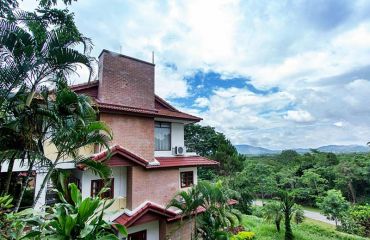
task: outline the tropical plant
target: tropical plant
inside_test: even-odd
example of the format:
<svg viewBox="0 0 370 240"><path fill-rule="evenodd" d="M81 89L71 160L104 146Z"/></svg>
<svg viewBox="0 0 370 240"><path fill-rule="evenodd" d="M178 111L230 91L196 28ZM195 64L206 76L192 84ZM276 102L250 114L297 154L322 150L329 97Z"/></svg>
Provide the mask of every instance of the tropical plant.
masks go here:
<svg viewBox="0 0 370 240"><path fill-rule="evenodd" d="M45 165L45 157L42 145L45 140L50 121L56 120L55 115L43 107L52 99L43 97L45 92L49 91L44 86L52 86L56 84L56 80L65 79L80 66L85 66L92 71L91 63L93 59L88 56L92 46L91 41L80 33L74 23L73 16L68 10L53 9L50 5L55 5L57 1L53 0L42 0L39 7L33 12L27 12L17 9L18 1L1 1L2 8L0 12L0 59L1 63L0 74L0 129L1 157L0 162L9 161L3 194L8 192L15 158L21 159L21 164L27 164L29 168L29 174L36 165ZM23 183L23 188L15 208L18 208L29 177L28 173ZM83 53L76 50L77 45L83 45ZM66 4L70 4L71 0L62 0Z"/></svg>
<svg viewBox="0 0 370 240"><path fill-rule="evenodd" d="M69 187L69 193L72 199L72 203L67 202L61 192L57 192L62 202L48 208L46 212L40 213L32 209L28 209L18 213L10 213L7 217L13 221L7 230L8 235L8 239L63 239L67 240L78 239L119 239L114 233L116 229L123 236L127 236L127 232L124 226L117 224L108 222L103 218L105 210L113 204L113 200L101 199L98 196L93 198L89 197L82 200L81 193L73 182ZM108 189L102 189L103 192Z"/></svg>
<svg viewBox="0 0 370 240"><path fill-rule="evenodd" d="M345 199L342 194L339 190L332 189L328 191L327 190L327 195L318 202L319 207L323 213L325 215L330 219L335 221L336 226L338 226L338 222L342 216L346 213L349 208L349 204Z"/></svg>
<svg viewBox="0 0 370 240"><path fill-rule="evenodd" d="M36 203L60 160L69 158L77 164L87 165L94 171L104 178L110 176L110 169L101 163L93 161L88 157L79 155L79 149L87 146L96 145L102 145L108 147L108 143L111 139L111 132L107 125L102 122L96 120L96 113L91 104L91 99L83 95L79 95L70 90L65 82L60 82L55 92L55 101L49 101L48 109L52 110L50 112L54 116L56 120L49 123L49 132L50 136L49 141L56 147L57 156L53 159L49 159L48 171L42 183L40 190L37 194L34 204Z"/></svg>
<svg viewBox="0 0 370 240"><path fill-rule="evenodd" d="M280 195L281 207L284 215L285 235L284 239L287 240L291 240L294 238L291 226L291 219L293 215L294 206L295 204L294 199L287 191L283 191Z"/></svg>
<svg viewBox="0 0 370 240"><path fill-rule="evenodd" d="M263 215L264 215L266 220L274 223L277 231L280 232L280 224L284 216L283 214L282 207L281 203L280 203L277 201L270 201L265 204L263 208Z"/></svg>
<svg viewBox="0 0 370 240"><path fill-rule="evenodd" d="M230 196L230 192L222 188L222 184L221 180L216 183L211 183L207 181L200 181L199 183L188 191L181 191L172 199L168 205L168 207L176 207L182 211L182 217L195 215L195 225L193 237L200 237L203 239L218 239L223 238L228 235L224 230L229 226L235 226L238 221L241 221L241 215L229 205ZM197 214L200 209L203 209L202 214Z"/></svg>

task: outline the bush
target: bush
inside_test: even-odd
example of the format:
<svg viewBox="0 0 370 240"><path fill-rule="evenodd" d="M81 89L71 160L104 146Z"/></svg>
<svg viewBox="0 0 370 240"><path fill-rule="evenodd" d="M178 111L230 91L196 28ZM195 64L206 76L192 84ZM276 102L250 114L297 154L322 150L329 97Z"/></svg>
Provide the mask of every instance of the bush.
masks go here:
<svg viewBox="0 0 370 240"><path fill-rule="evenodd" d="M360 235L361 236L370 237L370 205L358 205L350 208L350 209L346 215L346 216L341 219L341 223L342 223L341 227L339 229L344 232Z"/></svg>
<svg viewBox="0 0 370 240"><path fill-rule="evenodd" d="M231 237L230 240L249 240L254 239L255 235L255 233L254 232L242 231L243 232L239 232L238 234Z"/></svg>
<svg viewBox="0 0 370 240"><path fill-rule="evenodd" d="M263 218L264 216L264 211L262 206L253 206L251 207L252 211L252 215L256 216L260 218Z"/></svg>

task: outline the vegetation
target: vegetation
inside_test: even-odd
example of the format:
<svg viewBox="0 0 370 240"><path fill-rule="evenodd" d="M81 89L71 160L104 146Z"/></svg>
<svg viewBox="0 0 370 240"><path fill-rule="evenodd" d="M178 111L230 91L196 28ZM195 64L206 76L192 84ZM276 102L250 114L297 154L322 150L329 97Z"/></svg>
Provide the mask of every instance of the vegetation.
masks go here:
<svg viewBox="0 0 370 240"><path fill-rule="evenodd" d="M228 236L228 233L224 230L229 227L235 227L239 220L241 220L239 213L233 209L229 202L231 198L230 192L222 187L222 182L212 183L206 181L202 181L188 191L182 191L177 194L168 205L168 207L176 207L182 211L182 216L186 217L190 216L190 221L192 221L194 216L195 224L193 236L196 240L199 237L206 240L213 240ZM198 214L199 210L201 210L202 214Z"/></svg>
<svg viewBox="0 0 370 240"><path fill-rule="evenodd" d="M318 205L324 214L330 219L335 221L336 227L338 224L338 220L342 218L347 211L349 207L348 203L342 195L340 191L332 189L327 192L327 196L326 196L321 200L323 201L318 202Z"/></svg>
<svg viewBox="0 0 370 240"><path fill-rule="evenodd" d="M107 222L103 218L104 211L112 205L113 200L100 199L99 197L89 197L82 200L80 192L75 184L69 184L69 196L71 196L71 202L65 200L63 192L58 192L61 202L56 204L45 212L38 212L31 209L27 209L18 213L11 212L7 213L0 212L1 224L2 224L0 232L1 236L6 239L60 239L119 239L114 233L116 228L123 236L127 236L126 230L123 225L114 224L114 229L112 223ZM6 199L8 205L9 199ZM4 202L2 198L0 201Z"/></svg>
<svg viewBox="0 0 370 240"><path fill-rule="evenodd" d="M1 180L0 211L0 235L2 239L118 239L114 234L117 229L123 236L127 235L125 228L118 224L113 225L103 219L104 212L113 203L98 197L82 199L80 192L74 183L58 192L60 202L40 212L30 209L18 212L21 203L34 169L47 173L33 202L34 207L59 163L67 159L77 165L82 163L103 178L107 178L111 173L108 167L79 154L81 148L89 146L107 146L112 137L110 130L103 122L97 121L97 114L89 97L75 94L68 86L68 77L76 72L77 67L86 66L93 74L91 64L94 59L88 56L92 46L91 41L80 33L74 22L73 15L66 9L54 8L57 0L40 0L36 11L28 12L18 9L18 1L1 1L0 20L0 163L8 162L7 175ZM22 182L21 190L16 192L11 188L13 172L17 160L20 160L20 164L29 168ZM55 156L50 156L45 149L51 143L55 148ZM66 4L71 4L72 0L62 0Z"/></svg>
<svg viewBox="0 0 370 240"><path fill-rule="evenodd" d="M309 219L305 219L303 223L299 224L292 224L292 228L294 235L294 240L365 240L365 238L340 232L335 230L334 226L320 222ZM257 217L252 215L243 215L243 225L247 226L249 230L255 233L255 240L269 240L284 239L285 232L283 228L280 233L275 230L274 224L267 221L262 218Z"/></svg>
<svg viewBox="0 0 370 240"><path fill-rule="evenodd" d="M46 176L33 203L35 205L56 167L62 159L70 159L76 164L83 164L88 166L103 177L108 177L110 170L102 164L97 164L79 155L79 149L91 145L106 145L111 138L110 129L103 123L96 120L96 112L91 105L91 101L88 97L76 94L69 89L67 82L68 77L75 72L78 66L85 66L91 70L92 57L87 56L92 46L91 41L80 33L74 23L73 15L66 10L51 8L58 1L42 1L34 12L27 12L17 9L18 3L14 1L6 1L1 4L5 6L0 13L0 59L1 63L0 76L1 89L0 94L0 163L8 162L8 169L6 178L2 183L2 195L9 193L15 160L20 159L22 164L28 166L28 171L22 182L22 189L18 192L10 192L16 198L15 209L18 210L33 170L37 167L42 171L46 171ZM44 148L49 144L53 144L56 148L56 157L48 156ZM83 52L79 52L75 48L82 45ZM64 1L67 5L72 1Z"/></svg>
<svg viewBox="0 0 370 240"><path fill-rule="evenodd" d="M282 191L288 192L295 202L306 207L318 207L320 202L329 203L323 200L328 197L327 193L341 195L340 201L345 200L354 204L350 209L354 207L363 207L361 217L354 217L344 205L335 213L327 213L329 217L337 216L333 219L343 221L344 225L338 229L363 236L367 236L364 230L370 214L366 204L370 203L370 156L366 154L344 154L324 153L313 150L309 153L299 154L293 150L286 150L277 155L255 156L241 156L232 151L232 147L217 148L216 141L225 146L231 145L224 135L216 132L213 128L195 125L191 125L185 129L185 143L188 148L202 155L207 156L220 162L220 168L213 170L214 175L200 175L200 178L206 178L214 180L221 179L226 187L240 193L238 209L247 215L252 213L264 217L263 210L251 207L252 199L261 199L264 204L271 199L279 198ZM234 158L223 158L228 160L213 158L218 150L226 155L231 153ZM302 222L303 210L297 210L297 214L289 217L295 221ZM271 214L268 219L278 225L280 215ZM292 222L283 220L286 224ZM229 173L227 169L234 169ZM286 212L287 216L292 213Z"/></svg>

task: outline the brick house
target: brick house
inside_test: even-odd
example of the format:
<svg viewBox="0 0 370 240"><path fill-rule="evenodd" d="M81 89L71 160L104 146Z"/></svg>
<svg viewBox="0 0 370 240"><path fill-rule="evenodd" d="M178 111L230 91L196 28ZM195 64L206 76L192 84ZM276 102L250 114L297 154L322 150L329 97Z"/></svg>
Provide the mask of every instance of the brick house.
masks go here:
<svg viewBox="0 0 370 240"><path fill-rule="evenodd" d="M92 97L99 110L99 119L107 123L113 131L113 140L111 144L109 160L105 160L108 152L107 150L89 149L93 159L97 161L104 161L112 168L111 189L106 193L106 197L115 199L111 215L109 216L110 220L123 224L128 228L129 235L128 239L135 240L146 239L150 240L163 239L190 239L191 224L179 227L179 213L174 210L166 209L166 205L175 193L197 183L197 166L215 166L217 162L198 156L194 153L185 152L184 143L184 125L200 121L201 118L179 111L154 93L155 77L155 65L151 63L108 51L104 49L99 57L99 72L98 81L71 86L75 92L86 94ZM80 169L76 168L72 170L80 185L83 197L94 196L103 185L102 180L87 169Z"/></svg>

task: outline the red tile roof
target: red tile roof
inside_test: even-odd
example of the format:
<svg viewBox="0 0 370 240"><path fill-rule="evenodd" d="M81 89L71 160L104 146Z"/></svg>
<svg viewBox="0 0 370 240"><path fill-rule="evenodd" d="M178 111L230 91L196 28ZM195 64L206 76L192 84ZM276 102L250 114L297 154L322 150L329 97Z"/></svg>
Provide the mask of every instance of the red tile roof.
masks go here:
<svg viewBox="0 0 370 240"><path fill-rule="evenodd" d="M146 214L148 213L152 213L157 214L166 218L174 218L177 214L174 212L155 204L150 202L149 202L144 205L144 206L137 210L131 215L129 215L126 213L124 213L114 220L114 222L118 223L125 226L125 227L129 227L131 226L138 220Z"/></svg>
<svg viewBox="0 0 370 240"><path fill-rule="evenodd" d="M178 156L176 157L158 157L154 158L161 164L157 165L151 165L146 167L149 168L161 168L176 167L197 166L213 166L218 165L220 164L216 161L208 159L200 156Z"/></svg>
<svg viewBox="0 0 370 240"><path fill-rule="evenodd" d="M192 215L195 215L205 212L206 209L202 206L198 207L197 207L196 211L194 211L190 214ZM183 215L179 214L176 215L176 216L168 218L167 220L170 221L175 221L181 219L181 217L185 217ZM234 205L238 203L238 201L233 199L229 199L228 201L228 205Z"/></svg>
<svg viewBox="0 0 370 240"><path fill-rule="evenodd" d="M164 168L194 166L210 166L220 164L216 161L210 160L206 158L198 156L189 156L167 157L158 157L155 159L157 162L153 161L149 161L144 159L137 155L131 152L119 145L113 145L109 150L105 150L92 156L92 160L99 161L104 161L108 159L108 155L110 157L117 155L123 159L137 164L148 169ZM112 166L118 166L117 164Z"/></svg>
<svg viewBox="0 0 370 240"><path fill-rule="evenodd" d="M85 83L78 84L72 85L70 87L73 91L77 91L84 90L89 88L96 87L99 85L99 81L97 80L93 80L95 81L92 81Z"/></svg>
<svg viewBox="0 0 370 240"><path fill-rule="evenodd" d="M121 146L119 145L115 145L111 147L110 148L109 150L105 150L99 153L92 156L92 160L98 161L102 161L106 160L108 156L118 155L128 160L136 163L144 167L145 167L150 163L144 159L125 149Z"/></svg>
<svg viewBox="0 0 370 240"><path fill-rule="evenodd" d="M89 95L95 98L96 104L100 111L113 111L126 113L130 114L137 114L154 117L171 118L184 120L194 122L198 122L203 119L180 111L167 102L163 99L156 95L154 100L156 106L154 109L138 108L110 103L100 101L97 97L97 89L99 85L99 81L97 79L96 81L92 81L88 83L84 83L70 86L72 87L70 88L78 93L84 93ZM95 92L90 92L94 89Z"/></svg>

